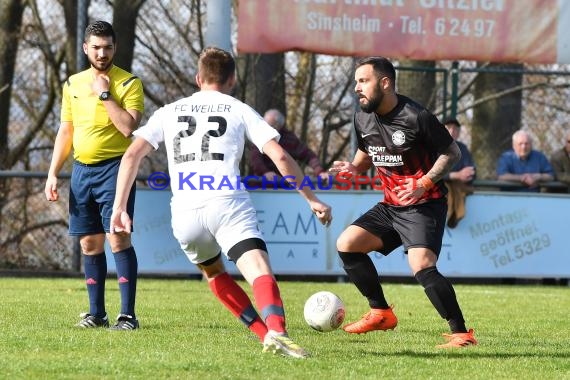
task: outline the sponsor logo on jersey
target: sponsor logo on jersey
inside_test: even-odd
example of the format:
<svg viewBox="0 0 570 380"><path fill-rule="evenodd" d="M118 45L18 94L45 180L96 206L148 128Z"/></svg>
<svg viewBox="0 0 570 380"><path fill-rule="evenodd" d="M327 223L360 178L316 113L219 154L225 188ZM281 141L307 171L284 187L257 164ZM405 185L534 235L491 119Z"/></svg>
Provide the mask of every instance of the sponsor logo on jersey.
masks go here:
<svg viewBox="0 0 570 380"><path fill-rule="evenodd" d="M368 146L368 154L371 158L374 165L377 166L403 166L403 159L402 155L398 154L390 154L386 152L386 147L372 146Z"/></svg>
<svg viewBox="0 0 570 380"><path fill-rule="evenodd" d="M405 142L405 136L404 132L400 131L397 131L392 134L392 141L396 146L400 146L404 144Z"/></svg>

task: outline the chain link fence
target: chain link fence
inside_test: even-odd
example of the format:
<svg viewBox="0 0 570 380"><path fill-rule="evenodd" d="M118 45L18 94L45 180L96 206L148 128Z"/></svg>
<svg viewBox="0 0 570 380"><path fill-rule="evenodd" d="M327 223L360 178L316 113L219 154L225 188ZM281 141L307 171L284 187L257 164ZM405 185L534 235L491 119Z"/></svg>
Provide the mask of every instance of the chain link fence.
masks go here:
<svg viewBox="0 0 570 380"><path fill-rule="evenodd" d="M69 181L61 180L59 191L62 199L52 204L46 201L44 193L45 177L39 174L36 178L29 176L1 176L0 180L6 188L2 211L0 237L1 245L0 268L11 269L59 270L66 271L77 269L77 257L72 238L67 233L67 226Z"/></svg>

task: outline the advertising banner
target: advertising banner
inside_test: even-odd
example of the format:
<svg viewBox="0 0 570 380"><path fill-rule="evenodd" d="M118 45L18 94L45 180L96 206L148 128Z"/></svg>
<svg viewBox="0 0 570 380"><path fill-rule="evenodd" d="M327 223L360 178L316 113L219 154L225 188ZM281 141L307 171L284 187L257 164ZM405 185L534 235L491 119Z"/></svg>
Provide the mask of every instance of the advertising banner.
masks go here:
<svg viewBox="0 0 570 380"><path fill-rule="evenodd" d="M467 197L466 216L455 229L446 229L438 266L447 276L479 278L570 278L570 258L567 247L568 224L566 219L570 211L570 197L561 195L502 193L477 193ZM319 191L319 197L333 207L333 221L329 229L322 226L310 211L305 200L294 191L276 191L252 191L251 196L257 212L260 227L266 240L273 269L277 274L300 275L345 275L336 250L336 239L348 225L382 198L382 191ZM170 191L139 190L137 194L133 240L139 260L139 272L146 273L199 274L198 270L189 262L173 236L170 224ZM388 256L372 252L371 256L382 275L409 276L410 270L403 249L399 248ZM107 248L109 270L114 272L114 262ZM229 273L238 273L234 263L228 263Z"/></svg>
<svg viewBox="0 0 570 380"><path fill-rule="evenodd" d="M326 0L249 0L239 2L238 21L238 42L237 47L240 52L261 53L271 53L295 50L342 56L361 56L380 55L394 59L439 60L466 60L500 62L549 63L570 63L570 39L568 31L570 24L570 2L562 0Z"/></svg>

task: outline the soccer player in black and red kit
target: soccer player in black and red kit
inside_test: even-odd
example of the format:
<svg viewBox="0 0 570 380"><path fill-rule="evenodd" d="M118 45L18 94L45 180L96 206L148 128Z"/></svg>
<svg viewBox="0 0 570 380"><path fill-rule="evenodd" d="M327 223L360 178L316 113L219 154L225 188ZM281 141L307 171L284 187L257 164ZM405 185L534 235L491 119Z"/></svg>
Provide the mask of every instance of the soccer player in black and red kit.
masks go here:
<svg viewBox="0 0 570 380"><path fill-rule="evenodd" d="M394 329L398 322L382 291L377 270L367 253L376 251L386 255L403 244L411 270L416 279L423 287L427 296L435 308L450 326L451 334L444 334L447 343L436 346L442 348L462 347L477 344L472 328L468 331L452 285L437 269L436 264L441 249L447 210L446 189L442 179L461 157L459 148L445 128L432 113L412 100L395 92L396 73L392 63L384 57L368 57L357 61L355 73L355 91L359 98L361 110L355 113L354 120L358 144L358 149L352 162L335 161L329 171L353 176L366 171L374 165L384 189L384 199L356 220L343 231L337 241L337 249L349 278L368 301L370 309L360 320L342 327L347 333L366 333L370 331Z"/></svg>

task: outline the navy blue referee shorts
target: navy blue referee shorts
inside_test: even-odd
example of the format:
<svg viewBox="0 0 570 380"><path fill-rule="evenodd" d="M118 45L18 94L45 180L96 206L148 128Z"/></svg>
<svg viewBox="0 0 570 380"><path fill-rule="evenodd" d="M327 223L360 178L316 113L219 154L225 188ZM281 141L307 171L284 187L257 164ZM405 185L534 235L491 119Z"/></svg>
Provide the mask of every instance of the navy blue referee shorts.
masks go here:
<svg viewBox="0 0 570 380"><path fill-rule="evenodd" d="M403 244L406 254L409 248L421 247L430 249L438 256L440 254L447 215L447 200L443 198L415 205L396 207L382 203L378 203L352 223L379 237L383 242L383 247L379 252L385 256Z"/></svg>
<svg viewBox="0 0 570 380"><path fill-rule="evenodd" d="M74 160L71 178L69 205L69 235L76 236L90 235L110 232L110 221L115 195L117 175L121 160L120 156L93 164L84 164ZM127 212L133 220L134 215L135 193L136 185L132 186L127 205Z"/></svg>

